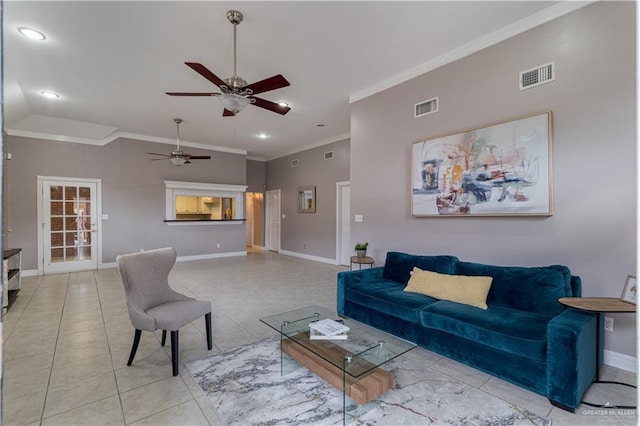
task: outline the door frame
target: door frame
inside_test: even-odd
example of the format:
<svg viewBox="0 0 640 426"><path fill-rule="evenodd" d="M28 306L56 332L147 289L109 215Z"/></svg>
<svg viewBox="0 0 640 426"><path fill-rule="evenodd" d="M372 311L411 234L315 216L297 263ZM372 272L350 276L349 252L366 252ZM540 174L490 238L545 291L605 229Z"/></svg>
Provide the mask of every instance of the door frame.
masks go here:
<svg viewBox="0 0 640 426"><path fill-rule="evenodd" d="M344 241L342 237L344 236L342 231L344 223L343 224L342 211L343 206L342 199L342 191L346 188L350 188L350 181L343 181L339 182L336 182L336 265L343 265L342 258L342 253L345 245L350 245L350 241Z"/></svg>
<svg viewBox="0 0 640 426"><path fill-rule="evenodd" d="M282 196L280 188L275 190L270 190L266 191L265 196L266 200L265 207L265 249L268 250L280 252L281 248L281 244L282 224L281 216L282 208L281 209L282 201ZM278 216L277 221L278 219L280 225L278 228L278 246L276 251L271 245L271 233L272 229L271 223L272 219L271 214L271 194L278 194Z"/></svg>
<svg viewBox="0 0 640 426"><path fill-rule="evenodd" d="M48 176L37 176L37 235L38 257L38 275L44 275L44 264L45 260L44 247L44 224L44 215L45 215L43 190L45 181L62 181L82 183L91 183L96 185L96 192L94 201L96 208L96 216L95 220L96 226L96 238L95 242L96 246L97 269L103 269L102 256L102 180L89 178L62 177Z"/></svg>

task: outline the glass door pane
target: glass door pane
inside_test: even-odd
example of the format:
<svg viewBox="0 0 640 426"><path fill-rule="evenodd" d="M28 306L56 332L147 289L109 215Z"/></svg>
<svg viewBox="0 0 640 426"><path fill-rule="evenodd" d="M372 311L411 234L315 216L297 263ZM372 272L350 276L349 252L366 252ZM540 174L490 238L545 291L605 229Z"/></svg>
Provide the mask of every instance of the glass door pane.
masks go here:
<svg viewBox="0 0 640 426"><path fill-rule="evenodd" d="M93 235L96 231L95 226L95 203L92 199L96 187L96 183L56 182L49 182L45 200L49 205L47 210L49 214L45 221L45 228L49 235L45 239L45 272L59 272L97 267L96 250L94 246Z"/></svg>

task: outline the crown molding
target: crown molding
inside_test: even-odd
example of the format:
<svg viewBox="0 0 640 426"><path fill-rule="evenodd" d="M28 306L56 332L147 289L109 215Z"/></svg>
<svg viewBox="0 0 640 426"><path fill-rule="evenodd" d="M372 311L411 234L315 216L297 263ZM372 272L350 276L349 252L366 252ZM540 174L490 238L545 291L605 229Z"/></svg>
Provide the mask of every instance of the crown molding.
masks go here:
<svg viewBox="0 0 640 426"><path fill-rule="evenodd" d="M104 146L113 141L120 138L124 138L171 145L176 146L176 140L167 138L117 131L102 139L94 139L75 137L66 135L54 134L16 129L7 128L5 131L8 135L36 139L49 140L98 146ZM210 145L186 141L180 141L181 146L185 146L195 148L212 151L223 152L242 155L248 155L246 150Z"/></svg>
<svg viewBox="0 0 640 426"><path fill-rule="evenodd" d="M510 38L591 4L599 0L575 1L564 0L538 12L510 24L500 29L450 51L429 61L353 94L349 96L349 103L353 103L393 87L445 65L463 58L481 50L499 43Z"/></svg>
<svg viewBox="0 0 640 426"><path fill-rule="evenodd" d="M266 161L269 161L291 155L311 149L326 145L344 140L350 138L350 132L346 132L327 139L322 140L303 146L294 148L290 150L284 151L272 157L267 158Z"/></svg>
<svg viewBox="0 0 640 426"><path fill-rule="evenodd" d="M180 141L180 145L207 150L230 153L243 155L247 155L247 150L211 145L193 142L185 141L181 139ZM167 138L151 136L147 135L123 132L118 132L119 137L153 142L171 145L176 145L176 140Z"/></svg>

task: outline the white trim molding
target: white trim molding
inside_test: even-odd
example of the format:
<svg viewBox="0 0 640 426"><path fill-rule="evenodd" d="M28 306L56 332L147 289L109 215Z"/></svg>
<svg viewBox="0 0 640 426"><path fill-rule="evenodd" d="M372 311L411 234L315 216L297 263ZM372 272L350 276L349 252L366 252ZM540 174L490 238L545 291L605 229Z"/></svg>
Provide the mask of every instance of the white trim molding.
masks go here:
<svg viewBox="0 0 640 426"><path fill-rule="evenodd" d="M638 361L636 357L631 356L604 349L604 355L603 360L604 364L617 368L635 373L639 372L638 371Z"/></svg>
<svg viewBox="0 0 640 426"><path fill-rule="evenodd" d="M176 257L176 262L183 262L188 261L203 260L223 258L231 257L246 256L248 252L244 251L239 251L235 252L211 253L198 255L180 256ZM116 262L110 262L102 264L102 269L112 269L117 267Z"/></svg>
<svg viewBox="0 0 640 426"><path fill-rule="evenodd" d="M279 250L279 254L305 259L333 265L337 265L336 259L333 259L316 256L295 252L284 250Z"/></svg>
<svg viewBox="0 0 640 426"><path fill-rule="evenodd" d="M494 45L531 29L544 24L593 3L598 0L588 0L586 1L560 1L551 6L468 43L446 53L429 61L353 94L349 95L349 103L353 103L400 84L452 62L456 61L486 48Z"/></svg>
<svg viewBox="0 0 640 426"><path fill-rule="evenodd" d="M181 225L213 225L241 223L245 218L244 206L246 190L248 186L244 185L220 184L196 182L176 181L165 180L165 221L176 221L176 196L180 195L193 196L214 197L233 198L235 207L234 215L234 219L223 221L195 221L173 222L165 222L169 225L174 225L179 223Z"/></svg>

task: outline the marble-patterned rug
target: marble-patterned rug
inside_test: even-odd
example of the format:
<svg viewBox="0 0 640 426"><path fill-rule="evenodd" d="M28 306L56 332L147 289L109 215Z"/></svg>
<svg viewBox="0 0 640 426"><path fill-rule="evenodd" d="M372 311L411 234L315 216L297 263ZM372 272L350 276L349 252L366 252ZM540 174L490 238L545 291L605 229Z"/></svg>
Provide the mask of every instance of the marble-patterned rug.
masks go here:
<svg viewBox="0 0 640 426"><path fill-rule="evenodd" d="M187 368L225 422L231 425L342 425L342 393L302 366L282 376L279 343L277 337L246 345L224 353L185 363ZM347 398L346 423L352 425L526 425L550 426L551 420L529 412L420 364L415 360L401 356L386 366L395 376L395 387L368 404L361 406Z"/></svg>

